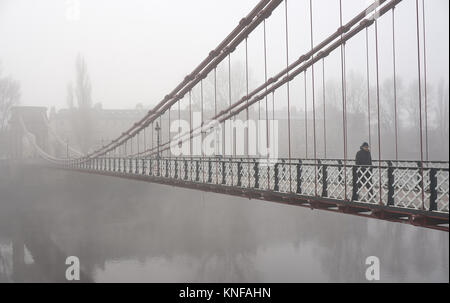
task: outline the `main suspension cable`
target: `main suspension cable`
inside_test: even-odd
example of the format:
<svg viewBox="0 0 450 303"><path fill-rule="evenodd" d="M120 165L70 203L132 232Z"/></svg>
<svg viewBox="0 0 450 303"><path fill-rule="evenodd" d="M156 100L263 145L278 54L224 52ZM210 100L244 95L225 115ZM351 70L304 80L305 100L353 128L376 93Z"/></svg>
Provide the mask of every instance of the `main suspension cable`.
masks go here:
<svg viewBox="0 0 450 303"><path fill-rule="evenodd" d="M417 50L418 84L419 117L420 139L420 165L421 183L420 181L421 186L422 208L424 211L425 207L424 187L423 174L423 159L424 161L423 152L423 133L422 110L422 99L421 76L421 71L420 48L420 31L419 26L420 28L419 21L419 2L420 1L416 0L416 28Z"/></svg>

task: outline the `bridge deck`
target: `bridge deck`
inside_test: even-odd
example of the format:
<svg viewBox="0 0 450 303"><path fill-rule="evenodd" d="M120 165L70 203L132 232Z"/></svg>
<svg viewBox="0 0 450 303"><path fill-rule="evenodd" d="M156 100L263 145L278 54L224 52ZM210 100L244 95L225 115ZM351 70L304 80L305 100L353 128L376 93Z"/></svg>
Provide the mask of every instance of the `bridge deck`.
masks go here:
<svg viewBox="0 0 450 303"><path fill-rule="evenodd" d="M271 163L258 159L215 158L131 158L116 157L92 159L88 161L75 161L62 168L103 175L114 176L196 189L302 206L314 209L321 209L398 222L402 222L424 227L448 231L449 195L449 175L448 162L426 162L422 164L408 161L381 161L370 167L356 166L351 160L346 163L341 160L281 160Z"/></svg>

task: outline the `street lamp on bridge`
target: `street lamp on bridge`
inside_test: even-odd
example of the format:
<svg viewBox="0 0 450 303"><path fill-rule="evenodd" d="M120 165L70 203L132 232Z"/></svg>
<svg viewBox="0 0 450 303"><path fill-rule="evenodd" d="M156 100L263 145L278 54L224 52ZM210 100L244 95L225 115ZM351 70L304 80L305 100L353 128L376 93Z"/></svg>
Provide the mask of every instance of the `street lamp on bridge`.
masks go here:
<svg viewBox="0 0 450 303"><path fill-rule="evenodd" d="M155 129L157 133L157 157L159 160L160 156L160 134L161 128L158 123L159 122L156 122L156 126Z"/></svg>

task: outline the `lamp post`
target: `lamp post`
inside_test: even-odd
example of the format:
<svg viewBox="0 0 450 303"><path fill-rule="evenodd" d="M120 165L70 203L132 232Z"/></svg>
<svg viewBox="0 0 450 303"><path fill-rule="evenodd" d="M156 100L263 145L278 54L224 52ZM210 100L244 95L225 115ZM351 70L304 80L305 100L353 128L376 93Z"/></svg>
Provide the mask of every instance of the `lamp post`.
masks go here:
<svg viewBox="0 0 450 303"><path fill-rule="evenodd" d="M160 134L161 128L158 123L159 122L156 122L156 126L155 129L157 133L157 157L159 160L160 156Z"/></svg>
<svg viewBox="0 0 450 303"><path fill-rule="evenodd" d="M155 129L157 133L157 157L156 155L157 161L157 175L159 178L160 174L160 153L159 149L160 145L160 131L161 129L158 123L157 121Z"/></svg>

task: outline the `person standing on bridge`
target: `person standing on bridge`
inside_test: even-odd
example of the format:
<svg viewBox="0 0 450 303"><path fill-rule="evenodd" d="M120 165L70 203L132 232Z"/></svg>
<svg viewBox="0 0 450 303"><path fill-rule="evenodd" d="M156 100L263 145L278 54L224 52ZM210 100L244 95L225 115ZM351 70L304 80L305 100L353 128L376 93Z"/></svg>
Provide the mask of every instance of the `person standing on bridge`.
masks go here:
<svg viewBox="0 0 450 303"><path fill-rule="evenodd" d="M355 159L355 165L353 168L353 192L352 201L356 201L359 199L358 194L359 189L364 185L368 189L370 194L369 199L373 196L372 171L372 159L368 142L364 142L361 146L359 151L357 153Z"/></svg>

